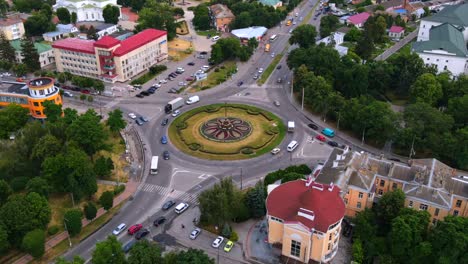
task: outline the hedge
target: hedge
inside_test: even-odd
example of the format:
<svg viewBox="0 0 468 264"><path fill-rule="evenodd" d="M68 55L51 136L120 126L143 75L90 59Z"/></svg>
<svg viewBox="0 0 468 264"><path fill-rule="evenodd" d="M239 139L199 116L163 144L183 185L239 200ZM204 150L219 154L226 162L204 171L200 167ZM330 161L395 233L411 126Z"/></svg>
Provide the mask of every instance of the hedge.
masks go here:
<svg viewBox="0 0 468 264"><path fill-rule="evenodd" d="M311 173L312 171L307 165L303 164L301 165L296 165L288 167L283 170L278 170L274 172L272 172L266 175L264 181L264 185L266 186L275 182L279 180L283 180L289 181L297 179L298 175L307 175Z"/></svg>

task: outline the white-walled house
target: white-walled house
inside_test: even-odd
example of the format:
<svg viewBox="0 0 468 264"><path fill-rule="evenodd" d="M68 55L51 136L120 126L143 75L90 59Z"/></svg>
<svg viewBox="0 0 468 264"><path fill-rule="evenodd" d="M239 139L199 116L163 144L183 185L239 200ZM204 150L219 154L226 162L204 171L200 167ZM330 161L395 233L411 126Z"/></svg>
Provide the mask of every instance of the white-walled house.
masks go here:
<svg viewBox="0 0 468 264"><path fill-rule="evenodd" d="M337 50L341 57L347 54L348 52L348 48L344 46L341 46L341 45L344 41L344 39L345 33L341 32L332 32L331 35L322 39L317 41L316 44L319 45L320 43L324 43L326 45L331 45L333 44L335 50Z"/></svg>
<svg viewBox="0 0 468 264"><path fill-rule="evenodd" d="M420 25L418 33L417 41L425 41L429 39L429 32L432 27L447 23L451 24L456 27L464 29L462 31L465 42L468 41L468 4L462 4L458 5L447 6L439 12L431 16L427 17L421 19Z"/></svg>
<svg viewBox="0 0 468 264"><path fill-rule="evenodd" d="M67 8L70 13L75 12L77 15L77 22L88 21L104 21L102 14L102 12L105 6L110 5L116 6L120 9L121 5L117 5L117 0L57 0L56 4L53 7L54 11L61 7Z"/></svg>
<svg viewBox="0 0 468 264"><path fill-rule="evenodd" d="M449 71L455 76L468 73L468 52L462 31L451 24L446 23L441 25L433 27L429 32L429 40L415 42L412 46L412 51L417 53L427 66L432 66L430 65L436 66L438 72Z"/></svg>

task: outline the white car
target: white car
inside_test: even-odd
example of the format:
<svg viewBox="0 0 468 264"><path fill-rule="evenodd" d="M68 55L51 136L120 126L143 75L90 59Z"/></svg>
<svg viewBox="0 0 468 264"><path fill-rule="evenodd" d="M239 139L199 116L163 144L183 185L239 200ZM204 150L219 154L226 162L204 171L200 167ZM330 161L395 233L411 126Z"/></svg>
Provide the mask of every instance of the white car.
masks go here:
<svg viewBox="0 0 468 264"><path fill-rule="evenodd" d="M114 235L118 235L126 228L126 224L125 223L121 223L120 225L115 228L112 232Z"/></svg>
<svg viewBox="0 0 468 264"><path fill-rule="evenodd" d="M290 29L289 31L290 35L293 31L293 29Z"/></svg>
<svg viewBox="0 0 468 264"><path fill-rule="evenodd" d="M197 228L193 230L190 235L190 239L195 240L201 232L201 229L199 228Z"/></svg>
<svg viewBox="0 0 468 264"><path fill-rule="evenodd" d="M280 148L274 148L271 152L271 154L275 155L279 153L280 152Z"/></svg>
<svg viewBox="0 0 468 264"><path fill-rule="evenodd" d="M261 73L259 74L263 73L264 68L263 70L263 68L259 68L258 73Z"/></svg>
<svg viewBox="0 0 468 264"><path fill-rule="evenodd" d="M212 247L217 248L221 245L224 240L225 239L221 236L219 236L213 241L212 246Z"/></svg>
<svg viewBox="0 0 468 264"><path fill-rule="evenodd" d="M186 86L187 84L188 83L182 81L177 84L180 86Z"/></svg>
<svg viewBox="0 0 468 264"><path fill-rule="evenodd" d="M202 70L207 71L210 67L211 66L205 65L201 67Z"/></svg>
<svg viewBox="0 0 468 264"><path fill-rule="evenodd" d="M158 82L162 84L168 83L167 82L167 80L165 79L163 79Z"/></svg>
<svg viewBox="0 0 468 264"><path fill-rule="evenodd" d="M152 85L154 86L153 87L159 88L162 86L160 84L156 83Z"/></svg>
<svg viewBox="0 0 468 264"><path fill-rule="evenodd" d="M67 91L64 91L63 94L65 97L73 97L73 94Z"/></svg>
<svg viewBox="0 0 468 264"><path fill-rule="evenodd" d="M138 117L133 113L129 113L128 115L131 119L135 119Z"/></svg>
<svg viewBox="0 0 468 264"><path fill-rule="evenodd" d="M175 110L172 114L173 117L178 117L176 116L180 115L180 110Z"/></svg>
<svg viewBox="0 0 468 264"><path fill-rule="evenodd" d="M274 51L272 54L271 52L271 57L274 58L276 54L275 53Z"/></svg>

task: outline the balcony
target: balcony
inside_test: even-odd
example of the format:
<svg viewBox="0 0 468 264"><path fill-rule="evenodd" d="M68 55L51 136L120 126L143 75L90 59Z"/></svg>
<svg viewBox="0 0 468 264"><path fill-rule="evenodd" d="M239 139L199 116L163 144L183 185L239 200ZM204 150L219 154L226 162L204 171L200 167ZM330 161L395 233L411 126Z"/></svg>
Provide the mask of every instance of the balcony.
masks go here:
<svg viewBox="0 0 468 264"><path fill-rule="evenodd" d="M106 70L114 70L115 68L115 64L107 64L103 66L103 69Z"/></svg>

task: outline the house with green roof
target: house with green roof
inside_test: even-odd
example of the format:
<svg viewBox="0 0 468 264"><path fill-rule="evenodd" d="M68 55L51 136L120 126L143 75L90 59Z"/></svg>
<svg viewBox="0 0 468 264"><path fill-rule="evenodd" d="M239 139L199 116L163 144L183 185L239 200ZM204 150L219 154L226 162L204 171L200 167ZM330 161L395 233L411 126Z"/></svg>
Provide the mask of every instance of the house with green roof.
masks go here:
<svg viewBox="0 0 468 264"><path fill-rule="evenodd" d="M275 8L275 9L282 6L282 1L278 0L260 0L258 1L264 5L269 6L271 6Z"/></svg>
<svg viewBox="0 0 468 264"><path fill-rule="evenodd" d="M53 50L51 46L51 45L44 43L39 42L35 42L34 45L37 51L38 51L41 68L51 65L55 64L55 58ZM12 40L14 41L10 41L11 46L15 49L16 59L17 63L22 63L23 57L21 54L21 41L19 40Z"/></svg>
<svg viewBox="0 0 468 264"><path fill-rule="evenodd" d="M432 27L438 26L447 23L452 25L462 30L464 40L468 42L468 3L464 4L454 5L444 7L442 10L435 14L427 17L422 18L420 24L417 41L427 41L429 38L429 32Z"/></svg>
<svg viewBox="0 0 468 264"><path fill-rule="evenodd" d="M455 76L468 73L468 52L465 39L463 33L464 29L448 23L444 23L437 26L433 26L429 31L429 39L424 41L418 41L412 44L412 51L419 55L426 65L430 66L434 66L437 68L438 72L449 71Z"/></svg>

